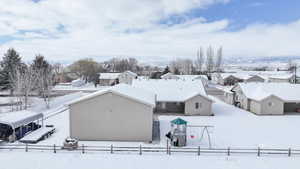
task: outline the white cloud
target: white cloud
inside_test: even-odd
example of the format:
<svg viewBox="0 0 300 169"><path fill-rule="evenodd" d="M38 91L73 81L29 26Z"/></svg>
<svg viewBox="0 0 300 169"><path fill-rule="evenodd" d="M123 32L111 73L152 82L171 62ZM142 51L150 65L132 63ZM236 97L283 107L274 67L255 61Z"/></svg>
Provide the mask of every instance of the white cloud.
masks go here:
<svg viewBox="0 0 300 169"><path fill-rule="evenodd" d="M228 0L114 0L107 1L91 0L44 0L38 3L34 3L28 0L0 0L0 33L17 37L20 36L26 40L15 40L0 46L0 54L4 53L9 47L14 47L28 60L34 57L35 53L42 53L52 60L73 60L84 57L97 57L100 61L103 56L144 56L143 60L150 60L155 56L162 56L169 59L176 57L187 57L195 55L195 51L200 45L205 46L211 45L218 46L223 45L226 56L236 56L257 55L261 56L280 55L300 55L297 45L300 41L297 37L300 33L300 20L286 25L267 25L262 24L252 25L242 30L235 32L226 32L225 30L231 23L226 19L213 22L208 22L203 18L194 19L169 27L157 24L157 21L164 19L171 15L175 15L182 14L194 8L204 8L216 3L227 3ZM46 31L48 35L31 32L20 35L15 34L19 29L26 30L37 30ZM142 30L138 33L125 33L126 30ZM65 33L57 29L60 24L64 25Z"/></svg>

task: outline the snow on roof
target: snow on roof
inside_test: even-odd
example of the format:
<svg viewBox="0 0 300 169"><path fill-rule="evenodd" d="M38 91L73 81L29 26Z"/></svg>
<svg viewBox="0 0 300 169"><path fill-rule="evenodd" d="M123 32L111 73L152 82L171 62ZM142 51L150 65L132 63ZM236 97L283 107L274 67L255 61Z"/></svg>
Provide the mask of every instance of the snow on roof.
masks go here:
<svg viewBox="0 0 300 169"><path fill-rule="evenodd" d="M276 79L288 79L294 76L290 72L284 71L237 71L239 72L229 73L220 73L220 76L224 79L230 76L233 76L237 78L246 80L254 76L258 76L265 79L273 78Z"/></svg>
<svg viewBox="0 0 300 169"><path fill-rule="evenodd" d="M176 102L182 102L193 97L197 95L201 95L205 97L210 100L210 98L208 98L203 85L201 81L187 81L172 79L164 80L166 79L147 79L149 80L135 79L132 84L133 86L145 89L154 93L157 95L157 101Z"/></svg>
<svg viewBox="0 0 300 169"><path fill-rule="evenodd" d="M127 73L133 76L139 76L137 74L131 71L126 71L123 73Z"/></svg>
<svg viewBox="0 0 300 169"><path fill-rule="evenodd" d="M201 78L208 80L208 77L205 75L178 75L176 76L183 80L190 80L203 79Z"/></svg>
<svg viewBox="0 0 300 169"><path fill-rule="evenodd" d="M36 120L43 118L43 114L41 113L31 112L33 111L22 110L24 111L18 111L14 112L4 113L0 114L0 123L10 125L14 128L16 128L22 125L26 125Z"/></svg>
<svg viewBox="0 0 300 169"><path fill-rule="evenodd" d="M252 77L251 75L243 73L220 73L220 77L221 75L222 79L225 79L231 76L235 77L236 78L246 80Z"/></svg>
<svg viewBox="0 0 300 169"><path fill-rule="evenodd" d="M273 75L269 76L269 78L274 79L290 79L294 77L294 75L292 74L279 74L277 75Z"/></svg>
<svg viewBox="0 0 300 169"><path fill-rule="evenodd" d="M300 102L300 97L299 92L300 94L300 84L280 83L241 83L237 84L239 85L243 92L248 98L256 100L261 100L272 95L278 97L283 100L287 102Z"/></svg>
<svg viewBox="0 0 300 169"><path fill-rule="evenodd" d="M100 75L99 79L117 79L121 73L100 73Z"/></svg>
<svg viewBox="0 0 300 169"><path fill-rule="evenodd" d="M170 73L167 73L161 76L162 79L175 79L186 80L190 80L203 79L201 78L208 80L207 76L205 75L173 75L175 74L168 72Z"/></svg>
<svg viewBox="0 0 300 169"><path fill-rule="evenodd" d="M175 79L179 79L179 77L178 76L173 74L174 73L169 72L167 73L162 75L161 78L163 79L167 79L171 78Z"/></svg>
<svg viewBox="0 0 300 169"><path fill-rule="evenodd" d="M69 103L69 105L71 105L80 102L84 100L90 99L103 94L106 93L110 92L118 94L132 99L143 103L148 105L155 106L155 94L137 87L135 87L125 84L117 84L119 85L112 86L96 92L82 97Z"/></svg>

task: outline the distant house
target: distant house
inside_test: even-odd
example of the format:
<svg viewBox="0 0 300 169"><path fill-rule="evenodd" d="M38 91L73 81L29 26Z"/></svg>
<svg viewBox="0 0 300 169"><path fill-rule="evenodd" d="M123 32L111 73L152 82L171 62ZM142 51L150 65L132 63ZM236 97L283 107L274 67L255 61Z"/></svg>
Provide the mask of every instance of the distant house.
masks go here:
<svg viewBox="0 0 300 169"><path fill-rule="evenodd" d="M137 79L139 80L134 80L132 86L137 87L147 90L156 94L156 102L155 113L172 113L188 115L213 115L211 107L213 102L207 95L205 91L204 87L201 81L191 81L177 80L171 79L167 80L161 79L157 80L151 79L145 80Z"/></svg>
<svg viewBox="0 0 300 169"><path fill-rule="evenodd" d="M111 86L120 83L131 84L133 79L135 79L137 78L137 74L130 71L126 71L122 73L100 73L99 80L99 85L102 86Z"/></svg>
<svg viewBox="0 0 300 169"><path fill-rule="evenodd" d="M235 83L246 82L265 82L265 80L262 76L256 75L251 75L243 73L215 73L213 76L213 80L216 81L217 84L219 84L227 86L227 85L230 86L237 84Z"/></svg>
<svg viewBox="0 0 300 169"><path fill-rule="evenodd" d="M119 78L119 83L132 84L132 82L133 80L138 78L138 75L135 73L130 71L126 71L122 73L121 73L118 78Z"/></svg>
<svg viewBox="0 0 300 169"><path fill-rule="evenodd" d="M233 87L232 91L234 92L234 104L235 104L244 109L252 112L256 114L265 115L277 115L294 112L300 112L300 84L280 83L240 83Z"/></svg>
<svg viewBox="0 0 300 169"><path fill-rule="evenodd" d="M163 74L161 77L161 79L166 79L164 80L171 79L175 79L179 80L180 78L176 75L170 72L169 73Z"/></svg>
<svg viewBox="0 0 300 169"><path fill-rule="evenodd" d="M295 83L295 75L291 74L280 74L278 75L274 75L270 76L268 81L270 82L277 83Z"/></svg>
<svg viewBox="0 0 300 169"><path fill-rule="evenodd" d="M126 84L119 84L91 94L78 99L69 104L70 112L70 137L82 140L93 140L128 141L152 141L153 112L155 104L155 94Z"/></svg>
<svg viewBox="0 0 300 169"><path fill-rule="evenodd" d="M168 72L170 73L167 73L161 76L161 79L165 79L166 80L171 79L175 80L173 79L178 80L187 80L192 81L197 80L201 80L205 87L208 83L208 77L205 75L175 75L175 74Z"/></svg>
<svg viewBox="0 0 300 169"><path fill-rule="evenodd" d="M232 104L233 106L234 102L234 92L231 91L233 87L229 87L231 88L226 88L221 91L223 91L223 95L222 100L229 104Z"/></svg>

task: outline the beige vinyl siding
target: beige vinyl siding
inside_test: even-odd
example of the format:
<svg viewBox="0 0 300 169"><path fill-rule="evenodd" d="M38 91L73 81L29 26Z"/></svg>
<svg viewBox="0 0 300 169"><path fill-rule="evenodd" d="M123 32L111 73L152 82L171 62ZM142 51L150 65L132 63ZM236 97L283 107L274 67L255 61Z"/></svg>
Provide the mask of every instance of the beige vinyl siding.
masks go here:
<svg viewBox="0 0 300 169"><path fill-rule="evenodd" d="M276 97L272 96L270 97L269 97L261 101L262 109L261 114L272 115L270 114L275 115L280 115L284 114L284 105L283 101L282 101ZM273 103L272 104L270 107L269 103Z"/></svg>
<svg viewBox="0 0 300 169"><path fill-rule="evenodd" d="M258 102L254 100L250 100L250 111L256 114L261 114L261 106L260 102Z"/></svg>
<svg viewBox="0 0 300 169"><path fill-rule="evenodd" d="M128 98L112 93L105 93L105 94L70 105L70 136L77 139L82 140L94 140L98 141L101 140L124 141L151 141L152 139L153 108L149 105L144 104Z"/></svg>
<svg viewBox="0 0 300 169"><path fill-rule="evenodd" d="M188 115L202 115L206 116L213 115L212 108L211 110L212 105L212 101L200 95L198 95L190 99L185 102L185 114ZM200 104L199 105L198 109L196 109L196 103Z"/></svg>

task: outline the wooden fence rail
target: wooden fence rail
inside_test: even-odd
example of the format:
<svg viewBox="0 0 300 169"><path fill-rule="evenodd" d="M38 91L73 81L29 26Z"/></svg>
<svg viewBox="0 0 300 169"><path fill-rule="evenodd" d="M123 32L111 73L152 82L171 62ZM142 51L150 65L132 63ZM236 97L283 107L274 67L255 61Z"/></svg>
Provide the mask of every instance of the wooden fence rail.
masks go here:
<svg viewBox="0 0 300 169"><path fill-rule="evenodd" d="M165 147L149 147L140 145L138 146L116 146L112 145L108 146L92 146L82 145L75 149L74 150L62 149L62 146L56 145L47 145L25 144L11 144L13 145L7 144L9 145L0 145L0 154L2 150L16 150L28 152L36 151L57 153L62 152L69 152L71 151L80 153L99 152L105 152L113 154L114 153L135 153L141 155L148 153L159 153L171 155L182 154L191 154L200 156L201 155L206 155L210 154L219 155L229 156L234 155L254 155L258 156L267 155L283 155L288 157L293 156L300 156L300 149L295 149L289 148L285 149L273 148L275 149L267 148L234 148L230 147L224 148L212 148L190 147L173 147L169 145Z"/></svg>

